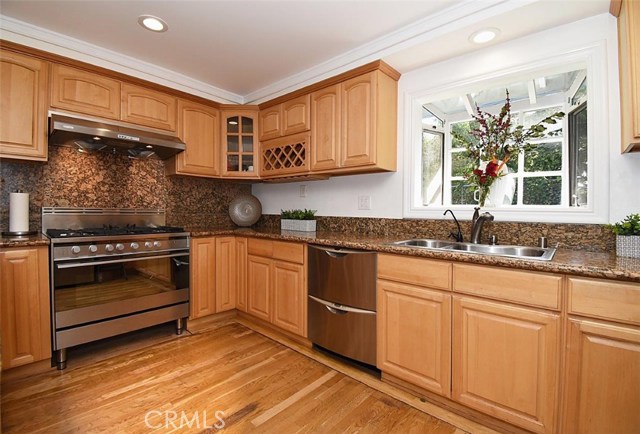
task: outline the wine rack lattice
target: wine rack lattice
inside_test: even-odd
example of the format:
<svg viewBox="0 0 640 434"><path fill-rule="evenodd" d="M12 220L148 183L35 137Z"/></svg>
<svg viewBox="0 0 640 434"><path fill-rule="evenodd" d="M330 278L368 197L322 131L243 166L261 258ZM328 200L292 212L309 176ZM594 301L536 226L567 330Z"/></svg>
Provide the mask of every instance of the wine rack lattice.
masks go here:
<svg viewBox="0 0 640 434"><path fill-rule="evenodd" d="M290 137L285 143L282 139L275 140L264 144L262 152L262 175L272 175L298 173L303 172L308 170L308 162L307 158L308 150L308 134Z"/></svg>

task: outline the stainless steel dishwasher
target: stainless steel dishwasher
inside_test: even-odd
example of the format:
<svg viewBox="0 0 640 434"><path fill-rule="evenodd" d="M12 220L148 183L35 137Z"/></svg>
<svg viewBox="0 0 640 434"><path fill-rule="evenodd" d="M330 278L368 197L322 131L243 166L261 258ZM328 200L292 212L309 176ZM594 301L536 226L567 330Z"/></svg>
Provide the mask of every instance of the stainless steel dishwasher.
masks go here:
<svg viewBox="0 0 640 434"><path fill-rule="evenodd" d="M309 245L308 250L308 337L314 344L346 357L371 365L376 365L376 280L377 256L375 252Z"/></svg>

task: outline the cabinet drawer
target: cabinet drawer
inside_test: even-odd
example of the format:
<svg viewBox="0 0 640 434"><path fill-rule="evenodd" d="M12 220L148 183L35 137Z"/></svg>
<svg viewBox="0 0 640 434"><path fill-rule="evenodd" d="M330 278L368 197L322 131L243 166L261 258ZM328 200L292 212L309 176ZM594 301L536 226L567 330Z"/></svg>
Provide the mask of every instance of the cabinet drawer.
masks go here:
<svg viewBox="0 0 640 434"><path fill-rule="evenodd" d="M255 239L250 238L248 241L248 254L271 258L291 262L302 264L304 263L304 244L269 240Z"/></svg>
<svg viewBox="0 0 640 434"><path fill-rule="evenodd" d="M634 324L640 324L640 284L635 283L581 278L569 278L569 285L568 308L569 313L589 316Z"/></svg>
<svg viewBox="0 0 640 434"><path fill-rule="evenodd" d="M390 280L414 285L427 286L433 288L448 290L451 288L451 263L426 259L398 255L380 254L378 257L378 278Z"/></svg>
<svg viewBox="0 0 640 434"><path fill-rule="evenodd" d="M562 282L562 276L543 273L511 270L501 268L453 264L453 287L454 291L507 301L556 310L560 310Z"/></svg>

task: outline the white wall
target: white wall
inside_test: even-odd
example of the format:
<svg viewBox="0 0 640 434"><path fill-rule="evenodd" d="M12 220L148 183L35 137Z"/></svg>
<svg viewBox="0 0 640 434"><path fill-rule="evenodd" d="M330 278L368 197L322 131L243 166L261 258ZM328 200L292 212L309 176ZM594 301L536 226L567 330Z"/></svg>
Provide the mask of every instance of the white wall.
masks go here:
<svg viewBox="0 0 640 434"><path fill-rule="evenodd" d="M338 216L403 218L403 198L407 196L404 187L404 156L410 144L406 138L406 126L410 124L405 117L405 95L435 74L441 74L451 68L460 69L461 65L476 65L475 70L457 74L477 76L497 65L515 67L519 59L513 59L515 53L529 53L533 56L539 56L555 44L565 47L583 47L585 40L606 41L606 72L608 84L606 94L610 114L607 132L609 153L608 170L602 170L609 179L609 190L604 192L604 206L610 205L607 211L608 221L616 221L633 212L640 212L640 155L620 155L620 129L617 56L617 43L615 19L608 13L483 49L467 55L414 70L403 75L399 83L398 130L398 171L393 173L336 177L329 180L287 184L258 184L253 186L252 191L262 202L264 214L278 214L281 209L300 208L317 209L320 216ZM362 195L371 195L373 208L369 211L357 210L358 197ZM307 185L307 197L299 197L299 185ZM608 165L605 161L597 163ZM461 218L468 218L464 213Z"/></svg>

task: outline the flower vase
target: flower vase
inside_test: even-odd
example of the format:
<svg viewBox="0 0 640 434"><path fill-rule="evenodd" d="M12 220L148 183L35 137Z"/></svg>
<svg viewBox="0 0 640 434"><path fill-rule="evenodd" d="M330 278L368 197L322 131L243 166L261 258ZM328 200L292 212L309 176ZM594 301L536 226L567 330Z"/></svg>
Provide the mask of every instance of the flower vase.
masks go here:
<svg viewBox="0 0 640 434"><path fill-rule="evenodd" d="M514 173L508 173L508 169L505 164L502 170L503 175L496 179L490 187L485 206L501 207L511 205L516 189L516 179Z"/></svg>

